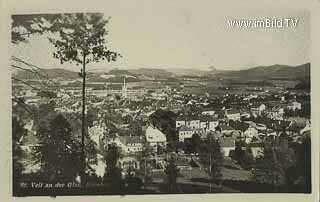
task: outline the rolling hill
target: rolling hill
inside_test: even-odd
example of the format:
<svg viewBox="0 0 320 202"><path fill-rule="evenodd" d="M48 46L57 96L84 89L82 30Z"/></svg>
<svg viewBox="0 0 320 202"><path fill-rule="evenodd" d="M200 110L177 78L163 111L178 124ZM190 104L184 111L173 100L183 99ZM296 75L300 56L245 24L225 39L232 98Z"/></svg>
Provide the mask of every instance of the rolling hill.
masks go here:
<svg viewBox="0 0 320 202"><path fill-rule="evenodd" d="M38 72L37 74L27 71L22 70L16 71L13 75L15 78L23 80L30 79L38 79L39 77L42 79L47 78L54 79L58 79L58 78L66 80L73 79L79 79L79 74L76 72L64 69L56 68L52 68L54 69L41 69L36 72Z"/></svg>
<svg viewBox="0 0 320 202"><path fill-rule="evenodd" d="M163 69L149 68L138 68L140 69L127 70L130 72L136 75L142 75L147 77L160 78L166 78L173 77L176 75L173 73Z"/></svg>
<svg viewBox="0 0 320 202"><path fill-rule="evenodd" d="M309 79L310 77L310 63L307 63L302 65L296 66L279 65L265 66L260 66L248 69L236 71L232 71L220 73L217 73L215 76L222 78L229 79L240 80L238 79L253 80L268 80L273 79L294 80L300 80Z"/></svg>
<svg viewBox="0 0 320 202"><path fill-rule="evenodd" d="M284 80L310 80L310 62L299 66L278 65L266 66L262 66L236 71L226 71L213 68L209 70L185 69L170 69L166 69L144 68L126 70L124 69L115 69L111 70L107 73L88 73L88 77L91 81L98 80L106 82L123 81L125 76L128 82L133 81L138 81L142 78L173 78L177 76L197 76L201 77L206 76L210 76L216 78L220 78L239 81L258 81L275 80L279 79ZM59 79L66 80L79 79L78 73L76 72L64 69L55 68L53 69L41 69L39 74L46 76L51 79ZM19 70L12 74L17 78L22 80L31 79L37 79L39 75L26 71Z"/></svg>

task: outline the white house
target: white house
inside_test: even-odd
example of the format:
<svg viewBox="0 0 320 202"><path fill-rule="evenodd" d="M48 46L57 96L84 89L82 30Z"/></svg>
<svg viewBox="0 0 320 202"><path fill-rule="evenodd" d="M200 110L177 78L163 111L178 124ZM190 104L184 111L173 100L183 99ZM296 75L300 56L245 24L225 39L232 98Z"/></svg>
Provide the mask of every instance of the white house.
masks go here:
<svg viewBox="0 0 320 202"><path fill-rule="evenodd" d="M218 126L219 122L219 120L218 119L213 117L209 115L201 115L200 118L200 128L202 129L214 131L217 126Z"/></svg>
<svg viewBox="0 0 320 202"><path fill-rule="evenodd" d="M140 169L140 163L138 159L136 157L132 156L126 156L124 157L119 159L119 167L121 168L122 172L121 172L123 177L124 176L127 174L128 169L131 169L136 170Z"/></svg>
<svg viewBox="0 0 320 202"><path fill-rule="evenodd" d="M261 115L263 111L267 110L266 109L266 105L264 104L256 104L256 103L252 105L251 108L251 112L255 115Z"/></svg>
<svg viewBox="0 0 320 202"><path fill-rule="evenodd" d="M182 126L182 125L186 125L186 122L185 117L181 116L180 116L176 119L176 128L178 128Z"/></svg>
<svg viewBox="0 0 320 202"><path fill-rule="evenodd" d="M187 120L186 121L186 126L191 127L189 128L195 129L200 127L200 119L192 116L189 116Z"/></svg>
<svg viewBox="0 0 320 202"><path fill-rule="evenodd" d="M296 110L300 110L301 108L301 103L294 101L288 105L287 108L294 111Z"/></svg>
<svg viewBox="0 0 320 202"><path fill-rule="evenodd" d="M152 126L148 126L148 128L146 130L146 135L145 133L146 138L146 142L152 147L154 151L157 151L157 146L167 147L166 146L166 141L167 143L166 135L156 128Z"/></svg>
<svg viewBox="0 0 320 202"><path fill-rule="evenodd" d="M93 170L94 173L99 177L103 177L105 173L106 163L104 158L101 154L97 154L97 164L91 164L90 166Z"/></svg>
<svg viewBox="0 0 320 202"><path fill-rule="evenodd" d="M228 120L240 121L241 117L240 111L235 109L227 109L229 110L225 110L225 114Z"/></svg>
<svg viewBox="0 0 320 202"><path fill-rule="evenodd" d="M89 126L88 131L90 138L91 139L97 144L95 145L99 145L100 143L101 138L103 137L104 129L101 127L96 125L92 127L90 127Z"/></svg>
<svg viewBox="0 0 320 202"><path fill-rule="evenodd" d="M209 122L209 128L207 128L211 131L215 131L215 129L219 124L219 120L217 119L211 119Z"/></svg>
<svg viewBox="0 0 320 202"><path fill-rule="evenodd" d="M120 140L124 146L122 149L125 153L132 153L141 152L143 149L143 145L144 141L142 137L136 136L123 136L119 138L121 139Z"/></svg>
<svg viewBox="0 0 320 202"><path fill-rule="evenodd" d="M275 120L283 120L284 113L284 109L283 108L278 106L276 106L272 107L272 108L265 111L267 115L267 117L272 119Z"/></svg>
<svg viewBox="0 0 320 202"><path fill-rule="evenodd" d="M244 136L250 138L256 137L257 139L258 135L258 130L254 127L250 125L249 126L247 129L247 130L244 131Z"/></svg>
<svg viewBox="0 0 320 202"><path fill-rule="evenodd" d="M179 142L185 142L183 141L187 138L192 138L193 132L193 130L186 126L181 126L179 130Z"/></svg>

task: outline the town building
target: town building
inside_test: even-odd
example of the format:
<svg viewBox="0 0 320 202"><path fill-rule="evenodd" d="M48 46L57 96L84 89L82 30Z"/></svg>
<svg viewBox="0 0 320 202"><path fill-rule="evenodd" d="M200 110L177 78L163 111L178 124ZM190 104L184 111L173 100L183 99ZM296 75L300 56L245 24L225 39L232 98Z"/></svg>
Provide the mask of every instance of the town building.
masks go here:
<svg viewBox="0 0 320 202"><path fill-rule="evenodd" d="M200 123L199 125L201 129L203 129L211 131L215 131L215 129L218 125L219 124L219 120L218 119L213 117L214 116L206 115L201 115L200 118Z"/></svg>
<svg viewBox="0 0 320 202"><path fill-rule="evenodd" d="M240 111L236 109L228 109L226 110L225 111L225 115L228 121L229 120L240 121L241 117Z"/></svg>
<svg viewBox="0 0 320 202"><path fill-rule="evenodd" d="M151 125L147 127L146 132L146 141L152 148L155 153L158 149L158 146L160 146L164 148L166 147L167 139L166 140L166 135L159 130L155 127Z"/></svg>
<svg viewBox="0 0 320 202"><path fill-rule="evenodd" d="M184 142L184 140L188 138L192 138L193 132L194 131L190 128L184 125L182 125L179 129L178 136L179 134L179 142Z"/></svg>
<svg viewBox="0 0 320 202"><path fill-rule="evenodd" d="M266 106L265 104L257 103L253 103L250 108L253 115L255 116L259 116L263 113L262 112L266 110Z"/></svg>
<svg viewBox="0 0 320 202"><path fill-rule="evenodd" d="M122 143L123 147L122 149L124 153L134 153L141 152L143 149L143 145L145 141L144 141L143 137L139 136L122 136L121 135L120 140Z"/></svg>

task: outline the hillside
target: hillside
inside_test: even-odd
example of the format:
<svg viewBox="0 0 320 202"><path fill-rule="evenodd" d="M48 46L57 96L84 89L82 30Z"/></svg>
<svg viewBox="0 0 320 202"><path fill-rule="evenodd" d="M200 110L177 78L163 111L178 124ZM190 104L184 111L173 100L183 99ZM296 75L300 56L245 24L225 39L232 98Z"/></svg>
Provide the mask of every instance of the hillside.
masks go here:
<svg viewBox="0 0 320 202"><path fill-rule="evenodd" d="M189 68L188 69L180 68L169 68L165 70L167 70L167 71L172 73L177 76L206 76L208 73L208 71L204 70L193 69Z"/></svg>
<svg viewBox="0 0 320 202"><path fill-rule="evenodd" d="M173 68L169 69L161 69L143 68L126 70L124 69L113 69L106 73L102 73L92 72L87 74L89 81L104 82L122 82L125 76L127 82L136 82L140 80L151 80L154 78L174 78L177 76L200 76L198 77L210 76L216 78L220 78L238 81L262 81L275 79L288 80L310 80L310 62L296 67L285 65L261 66L237 71L226 71L213 68L208 68L211 70L184 69ZM43 79L46 77L53 79L71 80L80 78L77 72L64 69L55 68L53 69L42 69L39 71ZM38 79L39 75L26 71L21 70L13 73L14 77L22 80L31 79Z"/></svg>
<svg viewBox="0 0 320 202"><path fill-rule="evenodd" d="M42 69L38 71L38 74L33 73L28 71L24 71L24 70L17 71L13 74L15 78L23 80L30 79L39 79L39 78L43 79L45 78L56 79L58 78L66 80L73 79L77 79L79 78L79 74L76 72L71 71L64 69L55 68L53 69Z"/></svg>
<svg viewBox="0 0 320 202"><path fill-rule="evenodd" d="M134 76L136 75L128 70L122 69L113 69L111 70L107 73L105 74L108 75L123 76Z"/></svg>
<svg viewBox="0 0 320 202"><path fill-rule="evenodd" d="M140 69L127 70L130 72L136 75L142 75L148 77L161 78L165 78L174 77L175 75L173 73L163 69L147 68L138 68Z"/></svg>
<svg viewBox="0 0 320 202"><path fill-rule="evenodd" d="M239 80L237 79L254 80L262 80L275 79L294 80L298 80L309 79L310 77L310 63L305 64L293 67L291 66L283 65L261 66L243 70L226 72L221 73L217 73L216 76L219 77L227 79L232 79Z"/></svg>

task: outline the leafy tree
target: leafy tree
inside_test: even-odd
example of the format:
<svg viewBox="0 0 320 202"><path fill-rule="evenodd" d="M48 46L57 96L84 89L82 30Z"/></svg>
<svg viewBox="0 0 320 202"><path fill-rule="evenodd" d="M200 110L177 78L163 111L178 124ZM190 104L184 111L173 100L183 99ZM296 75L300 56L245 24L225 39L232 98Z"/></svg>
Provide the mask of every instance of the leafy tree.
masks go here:
<svg viewBox="0 0 320 202"><path fill-rule="evenodd" d="M106 37L108 33L105 27L109 21L109 19L105 20L103 14L95 13L76 13L74 14L62 14L59 18L52 26L51 30L59 32L59 38L49 38L50 42L55 46L56 50L53 54L53 58L59 59L61 63L68 62L82 65L81 71L79 74L82 79L83 84L82 89L82 133L81 142L82 170L81 175L84 179L86 162L85 161L85 133L86 129L85 118L85 99L86 77L86 66L92 62L98 62L101 60L107 60L108 62L115 61L121 55L110 50L106 45ZM86 183L82 180L83 185Z"/></svg>
<svg viewBox="0 0 320 202"><path fill-rule="evenodd" d="M94 108L89 108L87 114L87 120L86 122L89 127L92 127L93 126L93 122L97 120L98 118L98 114L97 116L98 110Z"/></svg>
<svg viewBox="0 0 320 202"><path fill-rule="evenodd" d="M20 179L22 174L23 168L23 166L21 162L19 161L23 158L22 157L23 152L20 146L19 142L21 138L22 137L27 135L27 130L25 129L23 124L21 120L14 116L12 120L12 146L13 166L13 192L16 193L19 188Z"/></svg>
<svg viewBox="0 0 320 202"><path fill-rule="evenodd" d="M178 149L182 147L184 152L187 154L193 153L194 151L194 149L192 144L192 140L191 138L188 138L184 139L184 142L178 142L180 143L176 146Z"/></svg>
<svg viewBox="0 0 320 202"><path fill-rule="evenodd" d="M183 143L182 145L183 147L184 152L188 154L193 153L194 153L198 152L200 148L200 144L201 140L199 135L197 134L193 134L191 138L186 138Z"/></svg>
<svg viewBox="0 0 320 202"><path fill-rule="evenodd" d="M41 35L45 33L52 32L51 27L52 23L58 20L61 14L31 14L27 15L23 15L12 15L11 17L12 21L11 25L11 42L14 44L24 43L28 43L29 36L39 34L37 35ZM46 72L40 67L16 56L12 56L11 58L12 64L11 62L11 67L21 72L25 75L39 79L36 85L30 81L23 80L14 75L13 74L11 78L13 82L17 82L22 83L27 86L35 90L41 90L44 86L48 87L48 84L52 84L56 83L50 80ZM13 97L15 93L13 90ZM21 105L23 103L18 103Z"/></svg>
<svg viewBox="0 0 320 202"><path fill-rule="evenodd" d="M36 107L27 105L25 102L25 99L22 97L17 98L13 99L12 114L16 116L21 120L27 121L32 119L33 117L34 119L34 114L36 110Z"/></svg>
<svg viewBox="0 0 320 202"><path fill-rule="evenodd" d="M157 154L160 155L164 153L165 151L164 147L161 145L157 145Z"/></svg>
<svg viewBox="0 0 320 202"><path fill-rule="evenodd" d="M310 92L311 87L311 83L310 80L305 80L307 81L301 81L297 84L295 85L294 89L299 90L305 90Z"/></svg>
<svg viewBox="0 0 320 202"><path fill-rule="evenodd" d="M130 125L130 134L134 136L142 136L143 134L143 132L141 124L137 121L135 121L135 120L131 122Z"/></svg>
<svg viewBox="0 0 320 202"><path fill-rule="evenodd" d="M58 20L61 15L62 14L31 14L27 15L23 14L25 15L13 15L11 16L12 20L11 39L12 43L17 44L17 43L26 42L28 37L33 34L42 34L46 32L52 31L51 28L52 23Z"/></svg>
<svg viewBox="0 0 320 202"><path fill-rule="evenodd" d="M145 143L143 149L141 153L142 154L138 156L140 164L140 169L137 171L140 176L143 176L143 182L144 186L152 182L152 175L151 168L149 164L148 159L150 156L152 152L152 148L147 144L149 143Z"/></svg>
<svg viewBox="0 0 320 202"><path fill-rule="evenodd" d="M310 102L306 102L302 104L301 109L302 110L298 110L298 113L300 117L310 117L311 115L311 105L310 101L308 101ZM309 99L310 100L310 97Z"/></svg>
<svg viewBox="0 0 320 202"><path fill-rule="evenodd" d="M192 139L191 137L193 151L194 153L199 151L200 150L200 146L201 142L200 135L199 135L195 133L195 134L192 135Z"/></svg>
<svg viewBox="0 0 320 202"><path fill-rule="evenodd" d="M310 136L308 135L306 136L301 138L301 143L297 143L292 147L294 148L297 159L296 163L291 166L286 174L287 182L287 186L289 191L294 192L311 193L311 145Z"/></svg>
<svg viewBox="0 0 320 202"><path fill-rule="evenodd" d="M209 139L203 142L202 142L201 146L200 155L200 160L211 179L219 181L222 183L222 176L223 178L221 171L223 164L223 156L220 145L219 141L213 138L209 138Z"/></svg>
<svg viewBox="0 0 320 202"><path fill-rule="evenodd" d="M47 118L49 120L54 119L52 118L56 115L55 112L55 104L51 102L49 103L40 104L38 109L37 110L37 121L46 119Z"/></svg>
<svg viewBox="0 0 320 202"><path fill-rule="evenodd" d="M135 176L134 176L132 167L128 167L130 168L127 171L127 172L126 176L124 180L125 186L125 193L127 193L131 194L135 193L140 190L143 184L142 180L139 177Z"/></svg>
<svg viewBox="0 0 320 202"><path fill-rule="evenodd" d="M174 112L170 111L164 110L159 109L152 114L150 116L151 123L165 134L167 139L168 145L168 149L172 150L176 150L175 145L175 143L178 139L178 137L175 125L176 116L177 116Z"/></svg>
<svg viewBox="0 0 320 202"><path fill-rule="evenodd" d="M245 144L245 142L244 142L240 141L242 142L237 142L236 145L235 151L233 156L231 157L236 160L239 165L244 169L246 169L246 170L251 168L254 167L254 158L250 147ZM244 150L243 147L246 147Z"/></svg>
<svg viewBox="0 0 320 202"><path fill-rule="evenodd" d="M110 144L112 145L108 145L108 148L105 155L103 156L105 157L106 165L107 165L105 174L103 178L104 182L108 184L109 186L110 191L113 193L119 193L119 191L121 191L123 187L122 181L122 177L121 170L118 166L118 161L120 157L120 153L116 145Z"/></svg>
<svg viewBox="0 0 320 202"><path fill-rule="evenodd" d="M254 172L253 177L256 182L272 185L274 191L276 191L283 186L286 182L286 173L288 170L295 162L294 151L289 147L287 142L283 141L279 142L273 141L271 142L266 142L264 145L263 155L260 156L256 161L256 167Z"/></svg>
<svg viewBox="0 0 320 202"><path fill-rule="evenodd" d="M35 150L36 163L40 163L41 167L41 172L44 177L51 182L60 181L71 181L75 180L75 177L79 174L79 170L75 169L79 166L80 159L79 158L80 145L77 141L77 138L73 135L71 126L65 117L60 114L58 114L53 120L46 124L46 120L42 121L37 130L38 137L39 141L39 146Z"/></svg>
<svg viewBox="0 0 320 202"><path fill-rule="evenodd" d="M175 193L177 190L177 178L179 173L179 169L177 167L175 163L175 159L172 157L171 157L165 168L165 172L166 176L165 181L167 185L167 191L170 193Z"/></svg>

